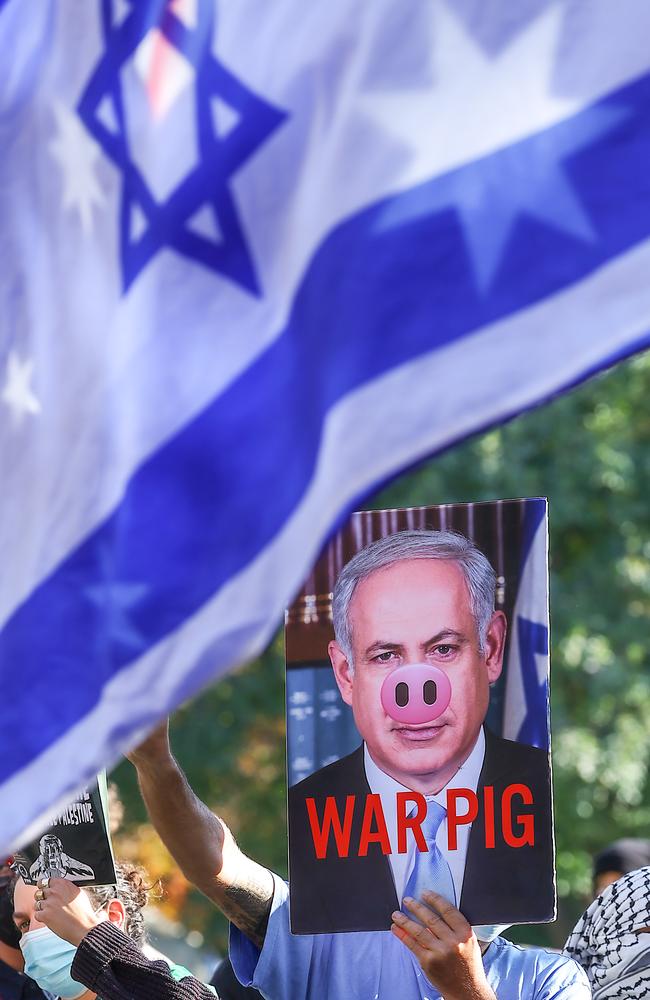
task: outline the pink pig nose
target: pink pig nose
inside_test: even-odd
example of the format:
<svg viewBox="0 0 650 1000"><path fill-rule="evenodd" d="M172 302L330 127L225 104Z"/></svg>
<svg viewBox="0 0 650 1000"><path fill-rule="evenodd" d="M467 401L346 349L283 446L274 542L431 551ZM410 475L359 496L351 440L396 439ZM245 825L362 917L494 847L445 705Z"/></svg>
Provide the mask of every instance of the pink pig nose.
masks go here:
<svg viewBox="0 0 650 1000"><path fill-rule="evenodd" d="M448 706L451 698L451 686L448 676L441 670L433 665L421 664L408 664L395 669L385 678L381 690L381 702L386 714L396 721L414 725L432 722L440 716Z"/></svg>

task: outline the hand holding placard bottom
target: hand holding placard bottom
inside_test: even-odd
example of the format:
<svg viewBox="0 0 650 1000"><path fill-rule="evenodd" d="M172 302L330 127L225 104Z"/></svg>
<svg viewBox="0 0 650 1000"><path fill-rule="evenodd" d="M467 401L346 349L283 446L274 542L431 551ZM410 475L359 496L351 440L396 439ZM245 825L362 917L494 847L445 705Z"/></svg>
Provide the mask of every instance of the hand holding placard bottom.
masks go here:
<svg viewBox="0 0 650 1000"><path fill-rule="evenodd" d="M427 852L416 851L414 857L414 866L405 888L404 897L420 899L424 891L433 890L455 905L457 903L453 880L449 865L436 845L435 840L438 829L446 817L446 809L432 798L427 804L427 814L421 826L426 842L430 846Z"/></svg>

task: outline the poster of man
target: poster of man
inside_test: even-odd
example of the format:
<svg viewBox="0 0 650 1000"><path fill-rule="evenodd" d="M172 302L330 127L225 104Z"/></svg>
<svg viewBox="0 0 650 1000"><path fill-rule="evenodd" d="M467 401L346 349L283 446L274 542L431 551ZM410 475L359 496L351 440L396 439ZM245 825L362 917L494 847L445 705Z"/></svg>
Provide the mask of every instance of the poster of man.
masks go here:
<svg viewBox="0 0 650 1000"><path fill-rule="evenodd" d="M27 884L34 885L42 878L62 878L83 885L110 885L116 882L115 868L108 823L106 776L102 773L95 784L81 791L77 797L51 819L47 830L37 839L15 853L13 864L16 871Z"/></svg>
<svg viewBox="0 0 650 1000"><path fill-rule="evenodd" d="M95 879L95 871L88 865L71 857L64 851L61 839L53 834L46 834L39 840L39 854L36 860L29 868L29 879L34 883L43 878L67 878L74 881L83 881Z"/></svg>
<svg viewBox="0 0 650 1000"><path fill-rule="evenodd" d="M547 511L543 499L358 513L329 545L287 617L289 806L291 921L293 933L388 929L404 898L432 889L448 898L474 926L548 921L555 917L555 898L548 701Z"/></svg>

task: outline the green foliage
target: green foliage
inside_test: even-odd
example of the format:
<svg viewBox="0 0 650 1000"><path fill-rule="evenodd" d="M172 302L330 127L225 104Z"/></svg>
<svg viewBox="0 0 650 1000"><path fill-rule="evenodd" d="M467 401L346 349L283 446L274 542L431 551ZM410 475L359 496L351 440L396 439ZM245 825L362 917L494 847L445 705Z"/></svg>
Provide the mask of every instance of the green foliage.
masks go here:
<svg viewBox="0 0 650 1000"><path fill-rule="evenodd" d="M650 596L650 543L647 530L650 476L650 354L625 363L566 396L449 451L396 480L366 506L387 507L541 495L549 496L551 526L552 708L558 886L561 908L557 924L547 928L523 928L512 933L513 939L560 945L589 895L591 854L619 835L647 835L650 825L650 727L650 676L646 638ZM174 723L174 747L199 795L229 821L244 850L263 863L286 875L283 672L281 639L277 638L267 652L244 670L219 683L178 714ZM210 905L191 894L180 917L223 945L225 924L218 922ZM145 818L132 777L124 765L115 772L126 807L126 832Z"/></svg>

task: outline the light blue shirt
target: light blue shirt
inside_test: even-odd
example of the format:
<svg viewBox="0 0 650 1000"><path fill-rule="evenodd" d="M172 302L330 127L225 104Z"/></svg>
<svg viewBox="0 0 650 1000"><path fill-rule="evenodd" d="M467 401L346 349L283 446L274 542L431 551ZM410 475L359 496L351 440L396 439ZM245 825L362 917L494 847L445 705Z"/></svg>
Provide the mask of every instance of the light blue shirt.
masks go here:
<svg viewBox="0 0 650 1000"><path fill-rule="evenodd" d="M237 978L245 985L253 985L269 1000L329 1000L336 997L356 1000L439 1000L440 994L428 981L411 952L389 932L369 932L309 935L294 935L290 933L288 891L287 884L275 876L275 888L271 914L263 948L261 952L236 927L230 927L230 956ZM539 949L523 949L501 938L496 938L485 953L483 960L488 981L499 1000L589 1000L591 993L585 973L575 962L564 956Z"/></svg>

